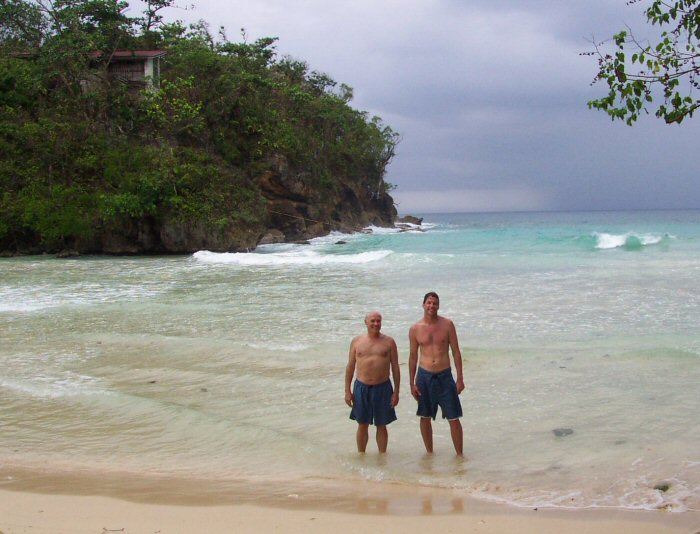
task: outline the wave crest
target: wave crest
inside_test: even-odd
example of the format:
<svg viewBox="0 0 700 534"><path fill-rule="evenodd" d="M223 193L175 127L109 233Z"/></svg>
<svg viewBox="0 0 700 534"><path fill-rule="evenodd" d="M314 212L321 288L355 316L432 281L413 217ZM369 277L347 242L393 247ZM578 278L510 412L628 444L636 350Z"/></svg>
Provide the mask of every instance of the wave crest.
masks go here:
<svg viewBox="0 0 700 534"><path fill-rule="evenodd" d="M669 235L639 234L628 232L624 234L594 233L593 235L596 241L595 248L604 250L609 249L622 248L626 250L639 250L646 246L655 245L666 242L673 237Z"/></svg>
<svg viewBox="0 0 700 534"><path fill-rule="evenodd" d="M244 266L272 266L301 265L305 266L312 265L343 264L364 264L380 260L393 253L389 250L381 250L365 252L354 254L324 254L314 250L294 250L285 252L265 253L217 253L209 251L199 251L193 254L194 260L212 264L230 264Z"/></svg>

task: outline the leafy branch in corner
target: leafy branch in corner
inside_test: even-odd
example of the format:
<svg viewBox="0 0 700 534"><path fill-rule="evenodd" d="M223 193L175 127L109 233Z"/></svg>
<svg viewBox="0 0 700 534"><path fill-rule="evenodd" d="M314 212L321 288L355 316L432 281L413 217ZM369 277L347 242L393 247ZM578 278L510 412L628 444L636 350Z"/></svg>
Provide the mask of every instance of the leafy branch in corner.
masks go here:
<svg viewBox="0 0 700 534"><path fill-rule="evenodd" d="M599 70L592 84L601 82L607 84L609 90L607 95L588 102L589 108L605 111L613 120L624 120L629 126L636 122L642 113L649 113L651 108L656 106L655 115L669 124L680 123L687 117L691 117L700 105L698 96L700 67L700 0L683 0L670 3L663 0L656 0L645 11L647 22L663 30L657 43L640 42L629 28L618 33L608 40L593 44L594 50L581 55L597 57ZM630 0L628 4L637 3L641 0Z"/></svg>

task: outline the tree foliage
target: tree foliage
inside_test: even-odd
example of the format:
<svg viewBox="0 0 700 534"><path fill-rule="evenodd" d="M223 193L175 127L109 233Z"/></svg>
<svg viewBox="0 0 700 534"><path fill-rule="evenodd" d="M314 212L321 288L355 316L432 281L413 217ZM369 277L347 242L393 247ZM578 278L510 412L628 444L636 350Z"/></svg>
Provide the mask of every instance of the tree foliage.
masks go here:
<svg viewBox="0 0 700 534"><path fill-rule="evenodd" d="M123 227L137 222L171 220L200 223L214 231L248 223L265 223L264 200L255 180L281 158L304 185L323 194L337 188L340 180L352 182L372 195L380 195L392 187L382 180L399 140L398 135L378 118L349 107L353 89L309 68L305 62L277 56L275 37L231 43L222 30L216 39L204 21L191 25L164 23L160 11L173 3L169 0L148 0L142 17L127 16L128 3L120 0L0 0L0 250L38 248L52 250L88 242L105 229ZM105 75L112 52L121 49L161 49L167 51L159 88L137 92Z"/></svg>
<svg viewBox="0 0 700 534"><path fill-rule="evenodd" d="M608 95L588 102L589 107L605 111L612 119L625 120L630 126L638 119L641 113L649 113L651 106L655 106L655 115L669 123L680 123L687 117L691 117L700 104L698 95L700 67L700 0L682 0L674 2L655 0L645 11L646 18L653 27L658 27L661 33L658 43L640 42L629 29L621 31L613 37L614 50L610 53L604 50L606 43L595 44L595 51L588 53L598 58L599 71L594 81L606 83L609 89ZM628 4L637 3L641 0L630 0Z"/></svg>

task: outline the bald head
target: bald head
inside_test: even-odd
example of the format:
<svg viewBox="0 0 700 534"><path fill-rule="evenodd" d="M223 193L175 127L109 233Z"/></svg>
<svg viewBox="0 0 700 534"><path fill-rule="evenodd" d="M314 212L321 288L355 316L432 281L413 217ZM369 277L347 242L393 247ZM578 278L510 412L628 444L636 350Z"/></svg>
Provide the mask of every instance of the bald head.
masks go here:
<svg viewBox="0 0 700 534"><path fill-rule="evenodd" d="M382 317L382 316L380 312L376 311L369 311L371 312L367 312L364 319L366 323L370 318L370 317L377 316L381 321Z"/></svg>
<svg viewBox="0 0 700 534"><path fill-rule="evenodd" d="M375 337L379 336L382 324L382 318L381 314L377 311L371 311L366 314L364 322L367 328L367 332L370 337Z"/></svg>

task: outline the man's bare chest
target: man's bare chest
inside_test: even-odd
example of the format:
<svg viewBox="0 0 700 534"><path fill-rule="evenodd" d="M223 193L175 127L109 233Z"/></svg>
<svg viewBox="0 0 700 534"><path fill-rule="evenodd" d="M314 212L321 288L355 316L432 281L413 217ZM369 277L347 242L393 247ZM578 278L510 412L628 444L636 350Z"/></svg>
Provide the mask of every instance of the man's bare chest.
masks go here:
<svg viewBox="0 0 700 534"><path fill-rule="evenodd" d="M420 346L443 346L447 344L449 339L448 332L443 328L437 325L431 326L425 326L420 328L417 333L417 340Z"/></svg>

